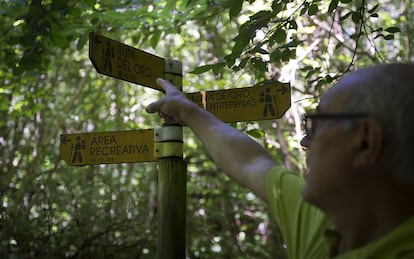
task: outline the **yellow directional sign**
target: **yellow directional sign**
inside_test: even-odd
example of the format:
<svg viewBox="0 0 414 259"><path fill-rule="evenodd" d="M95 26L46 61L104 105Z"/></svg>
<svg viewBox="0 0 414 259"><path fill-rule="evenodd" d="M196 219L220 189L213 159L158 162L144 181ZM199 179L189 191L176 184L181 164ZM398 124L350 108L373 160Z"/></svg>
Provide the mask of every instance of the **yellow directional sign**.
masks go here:
<svg viewBox="0 0 414 259"><path fill-rule="evenodd" d="M111 39L92 32L89 35L89 57L97 71L99 73L113 77L159 90L162 90L156 83L156 79L164 76L165 63L163 58L151 54Z"/></svg>
<svg viewBox="0 0 414 259"><path fill-rule="evenodd" d="M147 162L156 161L154 154L154 129L148 129L146 130L116 131L112 132L99 132L75 134L62 134L60 137L60 154L63 160L70 165L81 165L104 164L124 163Z"/></svg>
<svg viewBox="0 0 414 259"><path fill-rule="evenodd" d="M255 86L251 87L222 90L204 91L196 93L191 93L187 94L188 98L216 116L224 122L237 122L242 121L265 120L280 118L288 109L291 104L290 89L290 85L286 83L282 83L275 81L270 81L268 82L259 84Z"/></svg>

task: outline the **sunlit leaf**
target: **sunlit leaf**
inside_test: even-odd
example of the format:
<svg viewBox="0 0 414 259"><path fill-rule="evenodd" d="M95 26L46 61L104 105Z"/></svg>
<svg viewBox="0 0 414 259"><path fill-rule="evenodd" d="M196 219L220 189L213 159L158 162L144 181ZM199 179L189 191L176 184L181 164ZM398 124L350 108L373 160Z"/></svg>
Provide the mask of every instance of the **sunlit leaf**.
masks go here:
<svg viewBox="0 0 414 259"><path fill-rule="evenodd" d="M259 139L263 138L265 133L263 132L265 131L257 129L253 129L246 132L246 133L251 136Z"/></svg>

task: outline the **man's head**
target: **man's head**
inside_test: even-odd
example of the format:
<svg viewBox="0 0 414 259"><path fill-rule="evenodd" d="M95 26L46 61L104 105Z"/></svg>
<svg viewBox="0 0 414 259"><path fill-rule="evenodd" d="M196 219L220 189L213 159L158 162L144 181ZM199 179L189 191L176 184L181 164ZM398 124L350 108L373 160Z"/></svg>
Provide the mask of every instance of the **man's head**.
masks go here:
<svg viewBox="0 0 414 259"><path fill-rule="evenodd" d="M380 122L385 132L385 137L389 142L392 155L392 165L397 176L404 182L408 181L414 184L414 64L390 64L365 69L358 71L359 74L365 73L367 78L355 85L355 95L350 101L347 109L351 112L360 112L369 114Z"/></svg>
<svg viewBox="0 0 414 259"><path fill-rule="evenodd" d="M308 119L312 124L311 136L306 136L302 143L309 148L309 172L303 194L305 199L320 206L326 206L322 203L341 199L346 200L350 193L355 193L367 186L373 178L386 177L401 183L410 182L414 185L414 65L402 64L393 64L365 68L347 75L341 80L322 97L318 110L314 116L310 115Z"/></svg>

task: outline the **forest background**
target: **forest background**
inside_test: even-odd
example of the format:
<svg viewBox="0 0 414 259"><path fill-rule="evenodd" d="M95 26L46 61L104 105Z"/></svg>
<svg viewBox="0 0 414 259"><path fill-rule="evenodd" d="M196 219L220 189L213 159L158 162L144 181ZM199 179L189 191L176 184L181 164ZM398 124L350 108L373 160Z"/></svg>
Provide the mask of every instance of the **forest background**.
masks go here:
<svg viewBox="0 0 414 259"><path fill-rule="evenodd" d="M314 108L319 96L347 71L378 63L407 62L413 60L412 39L414 25L412 0L397 1L303 0L246 1L238 0L185 0L171 1L123 0L119 1L101 0L6 0L0 2L0 252L1 258L152 258L156 255L157 203L157 163L118 164L77 167L68 166L59 156L59 135L65 133L126 130L154 128L162 123L159 118L144 111L146 105L163 96L154 90L97 74L88 58L88 33L93 31L165 58L179 59L183 62L185 92L251 86L264 80L272 79L290 83L292 87L292 106L280 120L241 122L232 125L258 141L271 152L279 163L299 173L305 171L305 151L300 148L299 141L302 137L301 114ZM187 202L186 253L188 258L285 258L284 245L277 226L268 214L267 206L250 192L229 180L213 163L203 147L189 129L185 128L185 158L188 163L187 184Z"/></svg>

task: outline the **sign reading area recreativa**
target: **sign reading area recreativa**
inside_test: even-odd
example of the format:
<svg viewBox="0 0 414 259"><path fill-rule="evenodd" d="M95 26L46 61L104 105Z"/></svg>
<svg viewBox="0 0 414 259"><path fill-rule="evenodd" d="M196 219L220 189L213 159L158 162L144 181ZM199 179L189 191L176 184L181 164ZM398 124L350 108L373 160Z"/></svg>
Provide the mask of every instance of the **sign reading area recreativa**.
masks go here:
<svg viewBox="0 0 414 259"><path fill-rule="evenodd" d="M136 130L125 131L103 132L99 132L75 134L62 134L60 138L60 154L62 158L67 164L72 165L110 164L117 163L149 162L156 161L154 154L154 129Z"/></svg>

